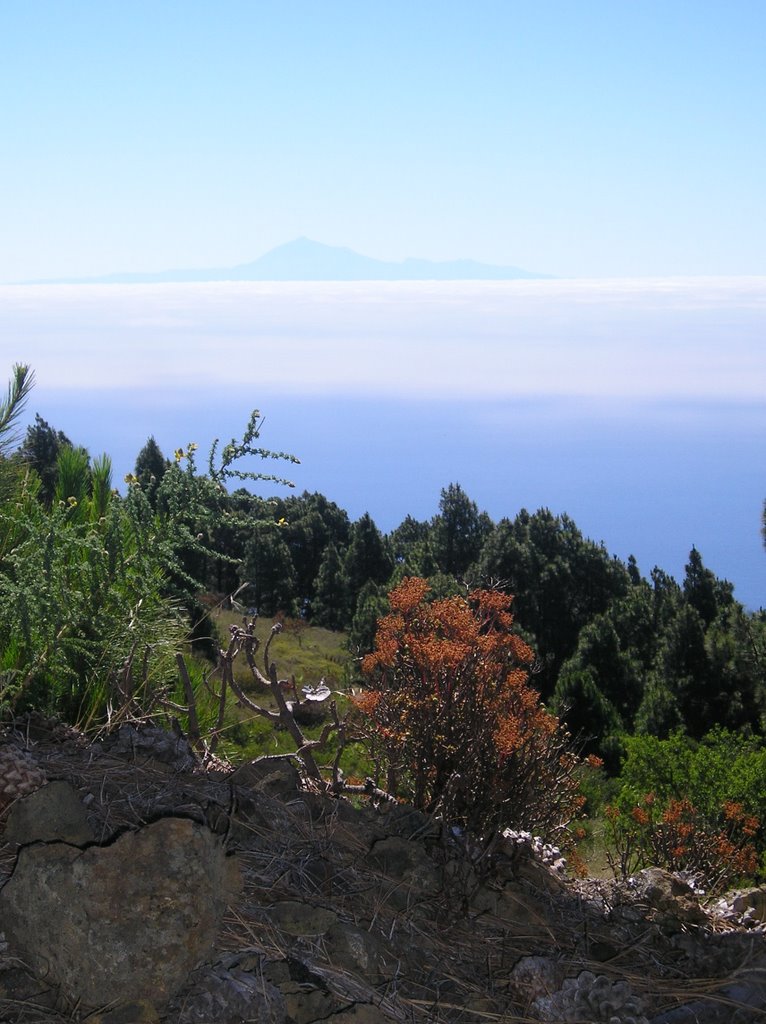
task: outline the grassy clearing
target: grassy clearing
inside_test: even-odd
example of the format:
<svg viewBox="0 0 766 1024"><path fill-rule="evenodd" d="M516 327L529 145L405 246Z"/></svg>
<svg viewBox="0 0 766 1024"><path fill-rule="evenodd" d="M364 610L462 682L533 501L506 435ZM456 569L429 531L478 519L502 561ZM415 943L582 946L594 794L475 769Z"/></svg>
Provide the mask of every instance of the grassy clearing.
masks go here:
<svg viewBox="0 0 766 1024"><path fill-rule="evenodd" d="M270 721L238 706L229 705L220 748L221 753L235 764L262 756L285 753L295 751L295 745L289 733L282 727L274 727ZM341 760L341 766L347 778L363 778L372 773L372 768L362 744L351 744L344 750ZM336 752L335 736L331 736L325 746L315 750L314 755L319 765L330 771ZM308 739L319 739L324 722L302 727L303 733ZM337 696L338 712L342 716L348 708L348 698Z"/></svg>
<svg viewBox="0 0 766 1024"><path fill-rule="evenodd" d="M604 818L590 819L581 823L586 835L575 845L576 853L587 871L588 876L594 878L613 878L614 875L608 860L608 851L604 831Z"/></svg>
<svg viewBox="0 0 766 1024"><path fill-rule="evenodd" d="M350 705L348 693L353 675L354 662L346 647L346 634L311 626L300 620L282 619L283 630L272 642L268 657L276 664L279 679L294 680L299 693L302 686L315 686L323 679L334 693L339 714L343 717ZM219 751L235 764L268 754L288 753L296 748L288 732L240 705L235 696L230 694ZM276 706L270 690L257 685L244 658L240 657L234 663L235 680L260 705L271 710ZM345 751L340 765L348 777L366 777L372 770L361 744L351 744ZM212 721L214 717L214 701L201 682L203 666L197 661L194 670L201 719ZM218 610L211 615L219 633L221 645L225 645L230 625L242 625L242 617L234 612ZM256 635L260 642L256 663L264 674L263 652L274 622L264 619L257 622ZM316 761L329 767L337 750L332 736L326 746L315 751ZM302 727L307 738L318 739L324 723ZM217 682L214 677L210 684L217 691Z"/></svg>
<svg viewBox="0 0 766 1024"><path fill-rule="evenodd" d="M284 630L274 640L270 649L270 658L276 664L279 677L289 679L295 678L296 686L315 685L323 678L331 690L346 690L353 666L353 660L348 651L346 634L308 625L304 620L280 618ZM218 629L222 645L226 643L230 625L242 625L242 616L234 612L218 610L213 613L212 618ZM256 660L260 669L264 671L262 653L271 632L273 621L259 618L256 625L256 635L261 642ZM252 676L244 660L239 664L235 664L235 678L246 689L252 689Z"/></svg>

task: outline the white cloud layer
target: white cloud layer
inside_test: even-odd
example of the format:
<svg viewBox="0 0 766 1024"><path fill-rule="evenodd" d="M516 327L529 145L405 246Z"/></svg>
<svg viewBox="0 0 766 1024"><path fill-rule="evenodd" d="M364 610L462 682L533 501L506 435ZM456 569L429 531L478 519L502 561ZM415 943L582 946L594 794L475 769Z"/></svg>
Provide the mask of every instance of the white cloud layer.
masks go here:
<svg viewBox="0 0 766 1024"><path fill-rule="evenodd" d="M718 278L485 282L237 283L140 285L0 286L0 348L4 363L30 362L45 388L140 388L162 384L171 390L199 385L266 387L299 394L375 395L503 399L518 396L564 396L623 399L725 399L760 402L766 392L766 278Z"/></svg>

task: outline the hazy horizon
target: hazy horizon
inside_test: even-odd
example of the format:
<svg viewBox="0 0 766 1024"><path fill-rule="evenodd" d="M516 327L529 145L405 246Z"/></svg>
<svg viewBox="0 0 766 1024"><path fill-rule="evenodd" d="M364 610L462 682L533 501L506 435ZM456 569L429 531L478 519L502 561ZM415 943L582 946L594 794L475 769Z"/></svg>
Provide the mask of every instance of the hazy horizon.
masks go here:
<svg viewBox="0 0 766 1024"><path fill-rule="evenodd" d="M258 284L40 286L0 286L0 334L7 373L14 361L30 362L39 380L28 407L92 451L112 454L118 484L151 433L166 452L195 439L204 453L213 437L239 435L253 407L266 414L265 447L294 452L303 462L290 470L299 490L321 491L356 518L367 510L387 532L408 514L427 519L436 513L440 489L455 481L495 519L544 506L572 516L584 533L624 559L632 552L647 575L655 564L680 578L689 549L695 544L711 569L734 583L737 597L751 607L766 605L766 558L759 533L766 467L762 439L766 431L766 278L732 279L659 280Z"/></svg>
<svg viewBox="0 0 766 1024"><path fill-rule="evenodd" d="M249 281L273 282L280 281L331 281L486 280L544 279L553 276L518 268L481 263L466 257L450 261L433 261L411 256L399 261L387 261L344 247L332 246L303 236L283 243L242 264L224 267L185 267L167 268L160 271L114 271L93 277L34 281L12 281L0 283L30 285L89 284L199 283Z"/></svg>

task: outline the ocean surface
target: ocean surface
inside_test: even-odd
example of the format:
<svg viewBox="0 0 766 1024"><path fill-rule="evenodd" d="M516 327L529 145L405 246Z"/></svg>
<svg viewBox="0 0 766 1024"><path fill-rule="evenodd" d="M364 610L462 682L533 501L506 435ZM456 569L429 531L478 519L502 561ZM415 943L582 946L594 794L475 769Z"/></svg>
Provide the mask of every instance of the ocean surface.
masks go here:
<svg viewBox="0 0 766 1024"><path fill-rule="evenodd" d="M633 553L645 575L657 564L680 579L692 544L710 568L734 583L736 596L753 610L766 604L766 555L759 532L766 480L766 278L459 282L256 283L0 286L0 353L6 378L13 362L30 362L38 376L25 421L37 413L96 455L106 450L113 458L117 482L132 468L137 453L151 433L167 453L194 439L203 456L212 439L239 436L253 408L265 415L264 447L296 453L302 464L285 468L299 490L321 491L356 517L369 510L382 530L391 530L408 514L427 519L437 512L440 490L455 481L495 519L544 506L570 515L586 534L623 559ZM280 465L270 462L252 467L279 473Z"/></svg>

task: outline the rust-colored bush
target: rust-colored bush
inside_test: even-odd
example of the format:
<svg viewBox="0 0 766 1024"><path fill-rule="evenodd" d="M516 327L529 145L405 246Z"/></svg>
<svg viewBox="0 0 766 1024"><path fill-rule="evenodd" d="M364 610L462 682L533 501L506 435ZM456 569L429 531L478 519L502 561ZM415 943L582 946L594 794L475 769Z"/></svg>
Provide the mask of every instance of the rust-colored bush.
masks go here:
<svg viewBox="0 0 766 1024"><path fill-rule="evenodd" d="M428 584L420 578L405 578L390 594L391 613L379 621L374 652L365 658L362 666L370 687L356 701L365 719L370 744L390 791L404 797L426 812L440 811L446 818L475 833L487 834L503 827L523 828L548 836L569 821L582 804L574 775L578 760L569 750L566 736L557 719L542 707L537 693L528 680L535 653L512 629L511 597L495 591L476 590L466 598L452 597L428 602Z"/></svg>
<svg viewBox="0 0 766 1024"><path fill-rule="evenodd" d="M686 871L696 877L709 893L721 892L743 878L752 878L758 869L758 861L753 839L761 824L754 816L746 814L741 804L727 800L721 808L718 820L714 822L703 816L687 798L670 799L663 807L650 792L629 810L612 806L605 809L606 835L609 846L608 858L615 875L624 879L642 868L657 866L673 871Z"/></svg>

